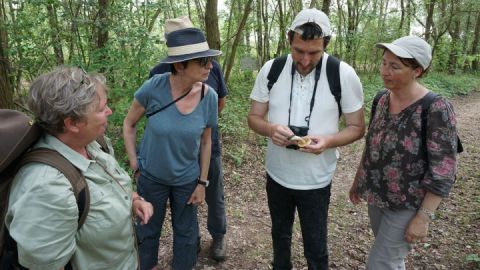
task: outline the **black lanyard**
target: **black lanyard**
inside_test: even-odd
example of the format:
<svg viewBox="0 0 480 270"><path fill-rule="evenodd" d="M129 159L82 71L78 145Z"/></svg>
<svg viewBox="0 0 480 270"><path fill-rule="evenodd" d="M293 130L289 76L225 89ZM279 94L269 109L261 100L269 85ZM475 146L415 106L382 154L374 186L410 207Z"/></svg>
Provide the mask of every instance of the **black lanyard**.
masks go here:
<svg viewBox="0 0 480 270"><path fill-rule="evenodd" d="M309 115L305 117L305 121L307 122L307 127L309 127L310 119L313 109L315 101L316 90L317 88L318 82L320 75L322 66L323 56L322 57L319 62L316 66L315 73L315 81L314 88L310 103L310 108ZM292 101L293 85L295 70L295 65L292 61L291 78L291 86L290 99L290 103L288 113L289 113L288 124L290 126L291 103Z"/></svg>
<svg viewBox="0 0 480 270"><path fill-rule="evenodd" d="M189 94L193 87L192 85L188 91L181 96L176 99L172 101L168 104L152 112L145 114L147 118L148 118L157 113L169 107L185 97ZM202 83L201 96L201 101L204 97L204 94L205 84Z"/></svg>

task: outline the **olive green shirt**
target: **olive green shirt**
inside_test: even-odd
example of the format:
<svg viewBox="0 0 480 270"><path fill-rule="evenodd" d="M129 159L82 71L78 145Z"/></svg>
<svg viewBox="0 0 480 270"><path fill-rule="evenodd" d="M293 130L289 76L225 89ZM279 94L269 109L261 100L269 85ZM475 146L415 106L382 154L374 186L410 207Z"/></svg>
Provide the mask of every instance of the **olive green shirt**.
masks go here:
<svg viewBox="0 0 480 270"><path fill-rule="evenodd" d="M71 260L74 269L88 270L103 269L125 269L132 270L137 268L137 253L134 243L135 239L132 221L131 181L129 176L119 165L113 156L102 151L98 143L93 142L86 147L91 160L86 159L53 136L44 135L35 146L55 149L83 173L87 181L90 193L90 209L84 224L78 231L78 208L70 183L61 172L51 166L39 163L30 163L20 169L13 182L6 219L6 225L17 244L20 264L30 269L56 270L64 266Z"/></svg>

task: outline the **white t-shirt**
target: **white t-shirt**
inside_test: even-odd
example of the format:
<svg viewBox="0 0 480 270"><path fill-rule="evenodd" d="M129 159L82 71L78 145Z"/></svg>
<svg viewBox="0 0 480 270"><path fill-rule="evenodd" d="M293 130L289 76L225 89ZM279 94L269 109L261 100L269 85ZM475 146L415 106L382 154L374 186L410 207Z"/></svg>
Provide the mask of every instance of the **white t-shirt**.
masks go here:
<svg viewBox="0 0 480 270"><path fill-rule="evenodd" d="M269 138L266 157L266 169L271 178L283 186L291 189L304 190L322 188L329 185L335 170L338 153L335 148L329 149L318 155L312 154L277 146ZM270 70L273 60L268 61L260 70L250 97L254 101L269 104L268 121L287 126L288 124L290 102L292 59L289 54L285 65L277 81L269 92L267 85L268 81L267 76ZM321 72L317 87L314 106L311 115L308 135L330 135L338 133L339 129L338 107L334 97L331 93L326 74L326 66L328 55L324 52ZM308 126L305 117L309 115L311 98L313 93L315 69L306 76L302 76L296 71L294 76L290 120L290 125L299 126ZM358 111L363 105L363 89L359 78L353 68L342 61L340 67L340 79L342 91L341 106L343 113L350 113Z"/></svg>

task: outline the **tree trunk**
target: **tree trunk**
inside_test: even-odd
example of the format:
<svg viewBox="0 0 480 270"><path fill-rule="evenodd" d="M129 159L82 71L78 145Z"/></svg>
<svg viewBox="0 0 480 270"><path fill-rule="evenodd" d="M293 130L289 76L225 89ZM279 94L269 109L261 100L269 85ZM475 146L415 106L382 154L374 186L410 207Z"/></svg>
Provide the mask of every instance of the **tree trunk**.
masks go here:
<svg viewBox="0 0 480 270"><path fill-rule="evenodd" d="M103 66L106 63L107 53L105 50L105 48L109 38L108 31L108 26L109 26L107 13L108 7L108 0L98 0L98 18L97 31L96 50L99 50L100 54L98 61L101 65L100 72L105 72L107 67Z"/></svg>
<svg viewBox="0 0 480 270"><path fill-rule="evenodd" d="M262 13L263 1L261 0L257 0L255 1L256 9L256 19L257 23L255 29L256 33L257 47L256 45L257 55L257 65L260 66L265 62L263 61L265 57L264 53L263 34L263 30L262 17Z"/></svg>
<svg viewBox="0 0 480 270"><path fill-rule="evenodd" d="M331 0L323 0L322 6L321 10L328 16L330 15L330 10Z"/></svg>
<svg viewBox="0 0 480 270"><path fill-rule="evenodd" d="M216 0L207 0L206 5L206 11L208 14L208 16L205 16L205 27L206 31L207 41L210 47L211 48L215 49L220 50L221 45L220 40L220 34L218 22L218 13L217 9L218 1Z"/></svg>
<svg viewBox="0 0 480 270"><path fill-rule="evenodd" d="M244 28L249 15L252 9L252 4L253 0L247 0L247 3L245 4L244 13L237 29L235 37L232 46L231 52L226 66L225 73L225 82L228 82L229 77L233 66L237 47L240 41L240 39L242 35L240 34L243 30Z"/></svg>
<svg viewBox="0 0 480 270"><path fill-rule="evenodd" d="M64 56L62 46L62 41L60 37L60 34L64 32L59 28L56 9L54 5L50 3L47 3L46 6L49 19L52 46L54 51L57 66L58 65L63 65L64 63Z"/></svg>
<svg viewBox="0 0 480 270"><path fill-rule="evenodd" d="M460 23L459 5L452 5L452 9L454 9L452 16L454 17L453 20L453 24L450 25L454 27L449 27L448 31L451 37L450 50L449 60L448 64L447 69L450 74L454 74L456 71L458 66L457 65L457 56L460 52Z"/></svg>
<svg viewBox="0 0 480 270"><path fill-rule="evenodd" d="M476 56L474 60L472 62L472 71L476 72L477 71L479 70L479 67L480 61L478 56L479 52L479 48L480 32L480 12L477 12L476 24L471 49L470 55Z"/></svg>
<svg viewBox="0 0 480 270"><path fill-rule="evenodd" d="M279 33L285 32L287 28L285 22L285 16L283 6L283 1L281 0L277 0L279 15ZM284 49L285 51L286 45L286 38L282 37L282 35L281 34L278 41L277 50L274 56L277 57L283 54Z"/></svg>
<svg viewBox="0 0 480 270"><path fill-rule="evenodd" d="M0 108L14 108L13 96L14 90L12 86L11 73L9 58L8 53L8 34L6 30L5 19L6 18L5 13L4 4L2 0L2 4L0 7Z"/></svg>
<svg viewBox="0 0 480 270"><path fill-rule="evenodd" d="M425 40L429 41L432 35L433 15L435 7L436 0L425 0L427 1L426 6L427 15L425 25Z"/></svg>

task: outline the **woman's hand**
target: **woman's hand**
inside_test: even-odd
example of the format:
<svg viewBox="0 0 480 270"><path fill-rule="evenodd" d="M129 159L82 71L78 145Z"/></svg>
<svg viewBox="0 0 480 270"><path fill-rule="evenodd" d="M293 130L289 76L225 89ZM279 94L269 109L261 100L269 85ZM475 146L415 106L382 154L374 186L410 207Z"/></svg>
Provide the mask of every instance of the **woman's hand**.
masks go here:
<svg viewBox="0 0 480 270"><path fill-rule="evenodd" d="M206 187L200 184L197 184L196 188L187 202L188 205L192 204L195 205L201 205L205 199L205 189Z"/></svg>
<svg viewBox="0 0 480 270"><path fill-rule="evenodd" d="M361 201L361 199L359 193L357 191L357 182L355 179L349 191L349 197L351 202L355 205L360 203Z"/></svg>
<svg viewBox="0 0 480 270"><path fill-rule="evenodd" d="M137 218L139 218L142 225L146 225L153 214L154 209L152 204L146 201L142 198L142 197L138 196L133 199L132 206L135 214Z"/></svg>
<svg viewBox="0 0 480 270"><path fill-rule="evenodd" d="M405 232L405 236L404 237L405 241L412 244L418 242L424 242L427 236L430 219L426 216L419 212L412 219L409 223Z"/></svg>

